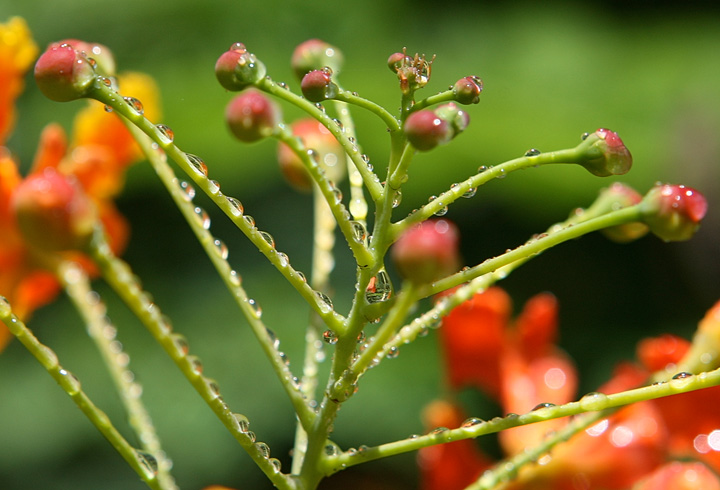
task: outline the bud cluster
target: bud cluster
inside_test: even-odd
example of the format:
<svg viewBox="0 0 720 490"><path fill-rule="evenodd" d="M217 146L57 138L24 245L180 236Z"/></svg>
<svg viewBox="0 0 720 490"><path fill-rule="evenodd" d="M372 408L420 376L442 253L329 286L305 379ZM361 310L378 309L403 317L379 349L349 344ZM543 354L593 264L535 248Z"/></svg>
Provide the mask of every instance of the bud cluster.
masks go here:
<svg viewBox="0 0 720 490"><path fill-rule="evenodd" d="M428 61L424 55L415 54L414 57L408 55L404 49L402 53L394 53L388 59L388 65L391 70L396 73L400 82L400 88L403 94L408 95L419 89L424 87L429 82L431 74L431 67L434 57Z"/></svg>

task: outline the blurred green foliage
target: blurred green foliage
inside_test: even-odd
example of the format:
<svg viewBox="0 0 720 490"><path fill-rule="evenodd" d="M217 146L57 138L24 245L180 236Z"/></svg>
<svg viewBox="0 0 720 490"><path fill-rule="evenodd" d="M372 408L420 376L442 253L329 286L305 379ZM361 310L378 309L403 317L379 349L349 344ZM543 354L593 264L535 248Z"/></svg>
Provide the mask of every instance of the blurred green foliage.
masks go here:
<svg viewBox="0 0 720 490"><path fill-rule="evenodd" d="M16 14L26 18L40 46L64 38L79 38L111 46L121 70L148 71L162 87L165 123L174 129L179 147L202 156L224 193L238 198L300 270L310 270L310 199L293 194L281 181L271 141L246 146L231 140L221 115L230 97L214 80L213 65L219 53L241 40L267 64L269 75L298 89L288 64L291 51L299 42L316 36L340 47L346 57L341 84L394 110L400 103L395 80L384 64L388 55L403 48L437 56L428 95L467 75L480 75L486 85L479 104L470 108L471 126L451 145L417 157L397 217L477 170L517 156L532 147L547 151L576 145L582 132L605 127L618 131L636 158L633 170L621 179L644 192L658 179L697 187L708 197L711 212L697 237L689 243L664 245L652 237L621 247L594 235L562 246L529 263L503 283L518 304L543 289L555 292L561 303L562 345L579 361L583 389L590 390L608 376L617 359L632 356L635 341L646 335L669 331L690 335L694 323L720 295L718 199L720 195L720 17L712 5L695 9L640 2L633 8L617 4L445 2L215 1L113 2L17 0L0 6L0 20ZM203 361L208 374L216 378L230 407L247 414L255 431L287 468L294 420L288 404L243 321L147 165L132 168L119 205L133 225L133 239L125 256ZM16 341L0 357L0 489L130 489L144 486ZM182 488L198 488L215 482L245 489L269 487L145 332L101 282L97 283L128 352ZM469 265L494 255L563 219L572 208L589 204L599 188L609 184L576 167L530 170L487 185L474 199L455 204L448 215L463 230L463 252ZM334 435L342 447L376 444L421 431L420 407L442 393L442 371L432 333L364 377L357 397L341 411ZM299 369L307 309L272 269L256 260L255 251L215 212L212 231L230 245L230 261L243 275L246 287L262 306L267 323L277 332L295 368ZM128 432L96 353L66 299L38 311L30 325L80 379L89 395ZM57 119L67 127L81 103L58 104L41 97L29 76L15 131L8 145L28 167L42 126ZM410 455L358 468L327 482L326 488L414 488L414 458ZM387 158L387 136L378 121L355 110L360 142L377 170ZM339 250L335 282L339 310L348 305L354 274L347 251ZM472 415L493 416L476 396L470 396ZM285 108L288 122L299 112Z"/></svg>

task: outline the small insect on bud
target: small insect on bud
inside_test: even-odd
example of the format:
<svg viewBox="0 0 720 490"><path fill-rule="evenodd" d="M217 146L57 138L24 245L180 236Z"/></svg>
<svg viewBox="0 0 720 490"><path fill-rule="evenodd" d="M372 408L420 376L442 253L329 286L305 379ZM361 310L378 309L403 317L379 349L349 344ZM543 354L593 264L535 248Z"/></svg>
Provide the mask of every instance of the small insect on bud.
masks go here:
<svg viewBox="0 0 720 490"><path fill-rule="evenodd" d="M413 227L404 232L394 245L391 252L393 260L399 273L406 279L419 284L428 283L446 276L457 271L460 262L459 255L459 233L456 226L450 221L443 219L437 220L428 220Z"/></svg>
<svg viewBox="0 0 720 490"><path fill-rule="evenodd" d="M216 63L215 68L216 77L221 85L229 91L240 91L260 81L266 75L266 70L265 65L256 58L254 54L248 52L245 46L241 43L235 43L224 53L219 57Z"/></svg>
<svg viewBox="0 0 720 490"><path fill-rule="evenodd" d="M641 207L643 215L643 222L649 226L651 232L666 241L682 241L690 239L698 229L701 221L707 212L707 202L704 196L699 192L683 185L660 185L651 189L642 200Z"/></svg>
<svg viewBox="0 0 720 490"><path fill-rule="evenodd" d="M576 149L582 152L577 162L593 174L599 176L621 175L627 173L630 169L632 165L632 155L616 132L601 128L591 134L585 136L582 142Z"/></svg>
<svg viewBox="0 0 720 490"><path fill-rule="evenodd" d="M328 66L320 70L314 70L309 72L302 78L301 87L302 92L305 97L312 102L321 102L325 100L334 98L338 93L338 86L332 80L332 71Z"/></svg>
<svg viewBox="0 0 720 490"><path fill-rule="evenodd" d="M241 141L248 142L254 142L269 136L281 121L281 112L278 106L259 91L251 89L233 98L226 108L225 117L229 128L235 137Z"/></svg>
<svg viewBox="0 0 720 490"><path fill-rule="evenodd" d="M473 104L477 104L479 101L479 96L483 89L483 82L479 77L473 76L468 76L457 81L452 88L453 94L457 102L464 105Z"/></svg>
<svg viewBox="0 0 720 490"><path fill-rule="evenodd" d="M310 39L297 46L292 54L291 63L292 68L298 79L302 80L305 75L311 71L316 70L320 70L326 67L330 68L336 74L340 72L343 62L343 55L339 49L319 39Z"/></svg>
<svg viewBox="0 0 720 490"><path fill-rule="evenodd" d="M26 178L17 188L13 196L11 204L20 230L27 241L40 249L55 251L81 250L88 244L97 220L96 208L91 201L75 181L59 173L53 167L47 167L42 171Z"/></svg>
<svg viewBox="0 0 720 490"><path fill-rule="evenodd" d="M36 63L34 71L34 76L38 86L45 96L54 101L63 102L79 99L86 96L91 89L96 76L95 70L87 58L67 44L51 45L40 57Z"/></svg>

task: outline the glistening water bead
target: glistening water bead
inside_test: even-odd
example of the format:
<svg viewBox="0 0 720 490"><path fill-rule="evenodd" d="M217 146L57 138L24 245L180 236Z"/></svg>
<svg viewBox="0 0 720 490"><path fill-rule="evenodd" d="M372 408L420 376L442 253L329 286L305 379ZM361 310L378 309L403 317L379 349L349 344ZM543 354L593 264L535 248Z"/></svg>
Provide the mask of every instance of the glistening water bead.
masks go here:
<svg viewBox="0 0 720 490"><path fill-rule="evenodd" d="M227 200L231 207L231 213L235 216L241 216L244 212L244 208L241 202L237 199L233 197L226 196L226 200Z"/></svg>
<svg viewBox="0 0 720 490"><path fill-rule="evenodd" d="M185 156L187 159L189 164L195 169L197 173L201 174L204 178L208 176L208 169L206 165L202 159L196 155L191 154L186 152Z"/></svg>
<svg viewBox="0 0 720 490"><path fill-rule="evenodd" d="M172 143L174 139L174 133L171 128L163 124L159 124L155 126L158 135L162 143L167 144Z"/></svg>

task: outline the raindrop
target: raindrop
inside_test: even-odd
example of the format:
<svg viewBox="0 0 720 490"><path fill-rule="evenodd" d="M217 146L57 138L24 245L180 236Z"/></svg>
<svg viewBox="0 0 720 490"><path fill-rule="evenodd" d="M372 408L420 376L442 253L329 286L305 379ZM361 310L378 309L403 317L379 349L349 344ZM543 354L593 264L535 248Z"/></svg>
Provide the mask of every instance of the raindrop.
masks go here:
<svg viewBox="0 0 720 490"><path fill-rule="evenodd" d="M244 219L247 224L252 228L254 228L256 223L255 224L255 220L252 216L248 215L244 215Z"/></svg>
<svg viewBox="0 0 720 490"><path fill-rule="evenodd" d="M365 294L367 302L371 304L386 301L392 296L392 285L388 275L385 270L380 270L376 276L371 279L366 290Z"/></svg>
<svg viewBox="0 0 720 490"><path fill-rule="evenodd" d="M182 356L188 355L189 350L189 345L186 338L181 334L176 333L172 333L170 336L175 347L178 353Z"/></svg>
<svg viewBox="0 0 720 490"><path fill-rule="evenodd" d="M211 222L210 217L204 209L200 207L195 207L194 212L200 226L206 230L210 229Z"/></svg>
<svg viewBox="0 0 720 490"><path fill-rule="evenodd" d="M547 408L554 407L555 405L551 403L544 402L539 404L534 407L533 407L532 411L535 411Z"/></svg>
<svg viewBox="0 0 720 490"><path fill-rule="evenodd" d="M238 413L233 413L232 416L236 425L237 430L243 433L247 433L249 429L249 422L246 416Z"/></svg>
<svg viewBox="0 0 720 490"><path fill-rule="evenodd" d="M583 141L587 139L591 133L585 132L581 134L581 140Z"/></svg>
<svg viewBox="0 0 720 490"><path fill-rule="evenodd" d="M270 449L268 445L263 442L259 442L255 444L255 447L262 457L267 458L269 458L270 454Z"/></svg>
<svg viewBox="0 0 720 490"><path fill-rule="evenodd" d="M124 97L125 102L128 104L135 113L142 116L144 113L144 109L143 105L139 99L132 97Z"/></svg>
<svg viewBox="0 0 720 490"><path fill-rule="evenodd" d="M331 330L326 330L323 334L323 338L324 342L329 343L327 344L333 345L337 343L338 339L337 335Z"/></svg>
<svg viewBox="0 0 720 490"><path fill-rule="evenodd" d="M694 376L691 373L687 372L682 372L675 374L672 378L673 380L690 378L690 377Z"/></svg>
<svg viewBox="0 0 720 490"><path fill-rule="evenodd" d="M271 329L267 328L266 329L266 333L270 341L270 343L275 349L279 348L280 343L279 340L276 335Z"/></svg>
<svg viewBox="0 0 720 490"><path fill-rule="evenodd" d="M357 221L351 221L350 224L353 234L353 238L358 242L363 242L367 237L367 231L364 225Z"/></svg>
<svg viewBox="0 0 720 490"><path fill-rule="evenodd" d="M331 299L325 294L319 291L315 291L315 295L318 301L320 309L323 313L328 313L332 311L333 305Z"/></svg>
<svg viewBox="0 0 720 490"><path fill-rule="evenodd" d="M315 107L322 112L325 113L325 107L319 102L315 104Z"/></svg>
<svg viewBox="0 0 720 490"><path fill-rule="evenodd" d="M595 411L602 410L606 408L608 403L608 398L605 394L596 392L588 393L581 398L579 402L582 409L591 411Z"/></svg>
<svg viewBox="0 0 720 490"><path fill-rule="evenodd" d="M62 387L71 395L78 393L81 389L81 384L77 377L69 371L61 368L58 372L66 381L66 386Z"/></svg>
<svg viewBox="0 0 720 490"><path fill-rule="evenodd" d="M235 270L231 270L229 275L229 279L231 284L236 287L239 287L241 284L241 278L240 274L236 271Z"/></svg>
<svg viewBox="0 0 720 490"><path fill-rule="evenodd" d="M219 256L225 261L228 257L229 253L228 248L225 244L224 242L219 239L215 239L214 242L215 249Z"/></svg>
<svg viewBox="0 0 720 490"><path fill-rule="evenodd" d="M256 439L256 437L255 433L251 431L247 431L245 434L250 440L250 441L254 443Z"/></svg>
<svg viewBox="0 0 720 490"><path fill-rule="evenodd" d="M429 432L429 435L438 435L448 431L449 429L446 427L438 427Z"/></svg>
<svg viewBox="0 0 720 490"><path fill-rule="evenodd" d="M105 105L104 107L104 111L108 113L112 113L113 112L113 108L109 105Z"/></svg>
<svg viewBox="0 0 720 490"><path fill-rule="evenodd" d="M336 456L338 453L338 447L334 444L327 444L324 449L327 456Z"/></svg>
<svg viewBox="0 0 720 490"><path fill-rule="evenodd" d="M307 280L305 274L300 271L296 271L296 272L298 276L302 282L307 283Z"/></svg>
<svg viewBox="0 0 720 490"><path fill-rule="evenodd" d="M182 181L179 185L182 190L183 191L185 200L189 202L195 197L196 193L196 192L193 186L187 182L186 181Z"/></svg>
<svg viewBox="0 0 720 490"><path fill-rule="evenodd" d="M106 86L107 87L111 87L112 85L112 81L110 78L102 77L101 80L102 84Z"/></svg>
<svg viewBox="0 0 720 490"><path fill-rule="evenodd" d="M333 121L338 127L341 131L344 131L344 127L342 123L339 119L335 118L334 117Z"/></svg>
<svg viewBox="0 0 720 490"><path fill-rule="evenodd" d="M191 369L194 373L198 375L202 374L203 368L203 367L202 363L198 357L193 355L189 355L186 359L190 365Z"/></svg>
<svg viewBox="0 0 720 490"><path fill-rule="evenodd" d="M400 190L399 189L394 192L392 199L392 203L391 201L392 208L396 208L401 204L402 200L402 194Z"/></svg>
<svg viewBox="0 0 720 490"><path fill-rule="evenodd" d="M365 164L369 164L370 163L370 159L368 155L366 154L361 154L360 158Z"/></svg>
<svg viewBox="0 0 720 490"><path fill-rule="evenodd" d="M478 167L477 172L478 174L486 172L490 167L483 165Z"/></svg>
<svg viewBox="0 0 720 490"><path fill-rule="evenodd" d="M399 355L399 350L398 348L394 346L390 348L386 354L386 358L391 359L397 358Z"/></svg>
<svg viewBox="0 0 720 490"><path fill-rule="evenodd" d="M218 181L214 180L210 180L208 183L209 192L212 194L217 194L220 190L220 185Z"/></svg>
<svg viewBox="0 0 720 490"><path fill-rule="evenodd" d="M233 51L241 53L245 53L248 51L247 50L244 44L240 42L236 42L231 45L229 49L231 51Z"/></svg>
<svg viewBox="0 0 720 490"><path fill-rule="evenodd" d="M216 381L210 378L204 378L203 380L210 393L213 398L217 398L220 397L220 391L219 386L218 386Z"/></svg>
<svg viewBox="0 0 720 490"><path fill-rule="evenodd" d="M253 315L256 319L259 319L262 315L262 309L259 305L254 299L251 298L247 300L249 306L251 307Z"/></svg>
<svg viewBox="0 0 720 490"><path fill-rule="evenodd" d="M158 463L155 457L149 453L144 451L136 450L136 454L139 462L142 466L148 478L152 478L156 476L158 472Z"/></svg>
<svg viewBox="0 0 720 490"><path fill-rule="evenodd" d="M278 473L281 471L282 465L282 464L278 459L274 458L270 458L268 461L273 467L274 471Z"/></svg>
<svg viewBox="0 0 720 490"><path fill-rule="evenodd" d="M320 164L320 156L318 152L316 150L312 149L308 149L307 152L308 157L309 155L310 160L316 164Z"/></svg>
<svg viewBox="0 0 720 490"><path fill-rule="evenodd" d="M279 264L281 267L285 267L289 265L289 260L288 256L284 253L280 251L277 255L278 260Z"/></svg>
<svg viewBox="0 0 720 490"><path fill-rule="evenodd" d="M279 87L287 90L288 88L288 87L287 83L283 82L278 82L277 84Z"/></svg>
<svg viewBox="0 0 720 490"><path fill-rule="evenodd" d="M461 425L461 427L465 428L469 428L484 423L484 420L474 417L470 417L465 420Z"/></svg>
<svg viewBox="0 0 720 490"><path fill-rule="evenodd" d="M264 231L259 231L259 235L267 242L270 247L274 249L275 247L275 242L273 236L268 233Z"/></svg>
<svg viewBox="0 0 720 490"><path fill-rule="evenodd" d="M166 144L172 143L174 137L174 133L171 128L167 126L162 124L155 125L155 127L159 137L160 137L161 143Z"/></svg>
<svg viewBox="0 0 720 490"><path fill-rule="evenodd" d="M497 179L502 179L506 177L506 171L504 168L500 168L498 172Z"/></svg>
<svg viewBox="0 0 720 490"><path fill-rule="evenodd" d="M330 182L330 186L335 200L335 204L339 204L342 202L342 198L343 196L341 190L335 186L334 182Z"/></svg>
<svg viewBox="0 0 720 490"><path fill-rule="evenodd" d="M202 158L195 155L189 153L185 153L185 157L187 158L189 164L200 174L206 178L208 174L208 169Z"/></svg>
<svg viewBox="0 0 720 490"><path fill-rule="evenodd" d="M227 200L231 207L231 211L234 216L241 216L244 212L244 208L241 202L237 199L233 197L226 196L226 200Z"/></svg>
<svg viewBox="0 0 720 490"><path fill-rule="evenodd" d="M541 154L541 151L535 148L530 148L532 149L527 150L524 155L526 157L532 157L537 156Z"/></svg>

